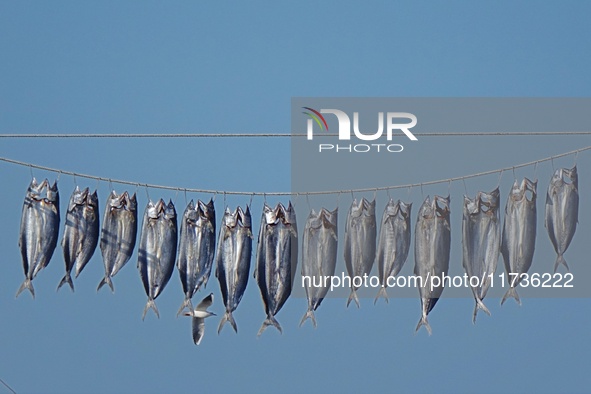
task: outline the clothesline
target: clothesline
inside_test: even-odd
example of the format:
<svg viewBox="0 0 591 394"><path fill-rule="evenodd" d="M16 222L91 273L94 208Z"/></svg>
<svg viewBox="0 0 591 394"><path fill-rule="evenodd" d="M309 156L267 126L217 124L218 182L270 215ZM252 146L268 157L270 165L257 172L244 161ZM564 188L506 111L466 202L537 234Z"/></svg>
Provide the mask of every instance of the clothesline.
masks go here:
<svg viewBox="0 0 591 394"><path fill-rule="evenodd" d="M229 191L209 189L187 188L153 184L123 180L100 176L86 174L60 169L53 168L26 162L0 157L0 161L21 166L77 177L125 185L155 189L169 190L188 193L199 193L219 195L271 196L277 196L300 195L304 196L313 195L324 195L348 193L355 193L384 191L420 187L437 184L449 183L487 175L496 174L538 164L544 162L571 155L578 155L578 153L591 150L591 146L582 148L524 163L517 164L512 166L454 177L417 183L368 188L364 188L340 190L300 192L275 192Z"/></svg>
<svg viewBox="0 0 591 394"><path fill-rule="evenodd" d="M34 133L30 134L22 133L14 133L12 134L0 134L0 138L10 139L55 138L164 138L274 138L307 137L306 133L197 133L107 133L103 134L97 133L58 133L54 134L48 133ZM473 136L480 137L503 136L554 136L577 135L591 135L591 131L552 131L544 132L539 132L413 132L414 135L420 137L462 137ZM319 133L314 137L337 137L338 133Z"/></svg>

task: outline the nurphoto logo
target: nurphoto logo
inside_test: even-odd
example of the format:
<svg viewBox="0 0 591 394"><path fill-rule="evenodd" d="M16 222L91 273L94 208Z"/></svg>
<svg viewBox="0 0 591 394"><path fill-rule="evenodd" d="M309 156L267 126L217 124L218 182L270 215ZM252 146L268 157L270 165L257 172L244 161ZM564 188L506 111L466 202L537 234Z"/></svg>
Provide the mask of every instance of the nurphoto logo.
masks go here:
<svg viewBox="0 0 591 394"><path fill-rule="evenodd" d="M402 132L409 140L414 141L418 140L414 134L409 130L417 125L417 118L414 114L405 112L387 112L385 117L386 121L384 123L384 112L378 112L377 116L378 124L377 131L368 133L360 131L359 122L359 112L353 112L353 127L351 127L351 120L348 114L342 110L334 109L324 109L316 110L310 107L302 107L303 113L308 116L307 123L307 140L314 140L314 135L315 123L320 131L325 133L329 131L329 126L327 121L323 114L330 114L335 116L338 123L338 137L339 141L351 141L352 137L361 141L376 141L383 138L385 128L386 137L386 141L390 142L395 133ZM380 143L337 144L319 143L318 148L319 153L328 152L347 152L351 153L382 152L398 153L403 151L404 147L400 144Z"/></svg>

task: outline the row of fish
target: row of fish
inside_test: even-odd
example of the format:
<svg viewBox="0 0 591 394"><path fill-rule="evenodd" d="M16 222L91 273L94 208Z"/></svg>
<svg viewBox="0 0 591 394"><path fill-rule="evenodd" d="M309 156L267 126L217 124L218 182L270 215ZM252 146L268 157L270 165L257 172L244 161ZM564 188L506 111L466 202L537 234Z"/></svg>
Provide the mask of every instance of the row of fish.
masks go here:
<svg viewBox="0 0 591 394"><path fill-rule="evenodd" d="M203 318L213 315L205 310L214 301L211 294L194 309L191 299L198 290L206 287L215 261L215 273L220 285L225 311L218 328L218 333L228 322L237 333L237 326L232 314L239 305L247 285L250 271L253 237L249 207L224 210L216 249L216 216L213 202L189 202L183 214L179 231L174 203L148 202L142 221L137 264L148 300L142 317L151 309L159 316L155 301L170 280L175 264L178 269L185 298L177 315L187 308L193 317L194 341L199 343L203 334ZM475 300L474 321L479 309L490 314L483 301L490 286L484 273L494 273L501 253L507 273L527 273L532 263L535 244L537 183L525 178L521 183L515 182L508 197L502 230L500 218L500 193L498 188L489 193L479 191L474 198L464 197L462 229L464 269L468 275L486 279L472 289ZM66 272L57 289L67 283L74 291L71 273L80 274L92 256L99 242L106 274L96 290L108 285L114 292L112 279L131 258L137 239L137 201L135 195L110 193L100 228L97 192L76 188L69 201L62 243ZM388 277L397 275L405 264L410 250L412 203L390 200L384 209L378 240L374 200L354 200L347 216L344 241L344 260L349 277L369 275L376 261L381 285L376 301L381 297L388 300L386 282ZM259 287L267 316L259 332L259 336L269 325L283 331L275 317L291 294L298 260L298 243L295 211L292 205L271 207L265 203L259 232L254 277ZM45 180L39 184L34 178L29 186L23 207L19 243L26 278L16 295L27 289L34 296L32 280L49 262L57 245L60 220L58 187ZM451 241L449 197L434 196L425 199L417 214L414 249L415 262L414 273L424 279L448 273ZM578 183L577 168L555 170L547 192L545 225L557 255L555 270L562 264L569 269L563 256L575 233L578 214ZM311 277L327 277L335 274L338 242L338 210L330 211L323 208L318 212L312 210L303 230L301 275ZM441 296L444 286L419 286L422 310L417 330L423 325L431 332L427 317ZM310 319L316 327L314 313L328 293L329 285L319 286L304 282L309 306L299 325ZM520 302L515 288L520 281L514 281L502 301L511 296ZM353 283L347 305L353 300L359 306L356 287Z"/></svg>

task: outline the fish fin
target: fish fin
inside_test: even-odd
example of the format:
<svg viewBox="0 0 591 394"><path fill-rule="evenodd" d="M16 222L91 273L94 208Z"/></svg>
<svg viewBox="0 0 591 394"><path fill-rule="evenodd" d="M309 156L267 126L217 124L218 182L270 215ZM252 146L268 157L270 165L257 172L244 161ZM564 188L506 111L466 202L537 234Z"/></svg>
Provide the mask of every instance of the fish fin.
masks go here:
<svg viewBox="0 0 591 394"><path fill-rule="evenodd" d="M308 310L303 317L300 322L299 326L301 327L309 317L310 321L311 319L314 328L317 328L317 325L314 313L312 310Z"/></svg>
<svg viewBox="0 0 591 394"><path fill-rule="evenodd" d="M265 331L268 326L272 326L276 327L278 331L282 334L282 329L278 321L272 315L268 315L264 322L263 323L257 335L258 336L259 336Z"/></svg>
<svg viewBox="0 0 591 394"><path fill-rule="evenodd" d="M556 273L558 268L560 265L564 265L569 273L570 271L570 269L567 263L562 254L561 254L557 256L556 261L554 267L554 273Z"/></svg>
<svg viewBox="0 0 591 394"><path fill-rule="evenodd" d="M519 297L515 289L516 288L511 287L506 293L502 299L501 304L502 305L503 305L507 298L512 297L515 299L519 306L520 304L521 306L521 302Z"/></svg>
<svg viewBox="0 0 591 394"><path fill-rule="evenodd" d="M374 305L375 305L380 297L384 298L387 304L388 303L389 303L388 295L387 294L386 287L381 287L374 301Z"/></svg>
<svg viewBox="0 0 591 394"><path fill-rule="evenodd" d="M114 293L114 287L112 282L111 277L106 275L101 281L98 286L97 289L97 293L106 283L110 288L112 293Z"/></svg>
<svg viewBox="0 0 591 394"><path fill-rule="evenodd" d="M142 317L142 320L144 320L148 310L151 309L155 312L156 315L159 319L159 312L153 299L149 299L144 309Z"/></svg>
<svg viewBox="0 0 591 394"><path fill-rule="evenodd" d="M64 277L61 280L57 287L56 291L60 291L59 290L63 285L67 283L70 287L73 293L74 291L74 287L70 273L66 273Z"/></svg>
<svg viewBox="0 0 591 394"><path fill-rule="evenodd" d="M490 312L481 299L477 298L475 299L476 303L474 308L473 319L473 324L475 324L478 310L480 309L484 311L488 316L492 316Z"/></svg>
<svg viewBox="0 0 591 394"><path fill-rule="evenodd" d="M192 312L193 308L192 303L190 298L185 298L185 299L177 313L177 318L185 308L188 308L190 312L191 310Z"/></svg>
<svg viewBox="0 0 591 394"><path fill-rule="evenodd" d="M418 332L421 326L425 326L426 329L430 337L431 334L432 336L432 331L431 327L429 323L426 315L422 316L417 325L415 332L415 334Z"/></svg>
<svg viewBox="0 0 591 394"><path fill-rule="evenodd" d="M27 278L21 285L18 290L15 297L16 299L26 288L30 292L34 300L35 297L35 294L34 289L32 284L32 280Z"/></svg>
<svg viewBox="0 0 591 394"><path fill-rule="evenodd" d="M359 300L357 296L356 290L353 288L352 287L351 293L348 299L347 303L347 307L348 307L351 301L354 300L358 308L360 308L360 305Z"/></svg>
<svg viewBox="0 0 591 394"><path fill-rule="evenodd" d="M220 321L220 323L218 329L218 333L219 335L221 331L226 322L229 322L236 333L238 332L236 323L234 319L231 311L226 311L226 312Z"/></svg>

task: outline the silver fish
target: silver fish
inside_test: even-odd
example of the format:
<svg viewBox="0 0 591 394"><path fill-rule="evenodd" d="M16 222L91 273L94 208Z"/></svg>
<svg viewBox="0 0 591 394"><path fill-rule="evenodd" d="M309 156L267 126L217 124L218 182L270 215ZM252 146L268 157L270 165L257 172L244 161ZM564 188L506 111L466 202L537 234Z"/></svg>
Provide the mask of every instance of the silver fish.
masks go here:
<svg viewBox="0 0 591 394"><path fill-rule="evenodd" d="M308 218L304 229L302 251L302 264L301 273L306 291L308 303L308 308L300 323L300 327L309 317L314 327L317 327L314 311L318 308L325 297L330 287L330 279L327 284L327 278L334 275L336 266L338 239L338 207L332 212L322 208L317 214L313 209Z"/></svg>
<svg viewBox="0 0 591 394"><path fill-rule="evenodd" d="M199 200L196 206L191 199L185 210L181 221L178 254L176 265L178 269L185 297L184 301L179 310L177 316L186 308L193 309L191 299L194 294L201 286L206 287L210 275L214 257L215 249L215 209L213 200L206 204Z"/></svg>
<svg viewBox="0 0 591 394"><path fill-rule="evenodd" d="M500 196L499 189L497 188L490 193L478 192L474 200L464 196L462 229L463 237L463 265L468 277L477 277L479 281L478 286L471 287L476 303L473 314L473 323L475 323L478 310L482 310L490 316L490 312L483 302L491 283L491 277L496 271L500 250L501 231L500 218Z"/></svg>
<svg viewBox="0 0 591 394"><path fill-rule="evenodd" d="M62 244L66 271L65 275L60 282L57 289L67 283L73 292L74 288L71 277L71 271L75 266L75 276L78 277L81 272L92 257L98 243L99 233L99 225L98 196L96 191L91 195L87 187L81 192L77 185L68 204L63 240Z"/></svg>
<svg viewBox="0 0 591 394"><path fill-rule="evenodd" d="M554 270L555 273L559 265L564 265L569 272L570 270L563 256L570 244L574 235L578 221L578 210L579 204L577 167L575 166L571 169L557 169L552 178L547 193L545 211L545 223L550 239L557 254ZM564 181L567 177L569 182Z"/></svg>
<svg viewBox="0 0 591 394"><path fill-rule="evenodd" d="M410 247L411 235L411 216L412 203L407 204L399 200L395 202L391 198L385 208L382 219L376 257L379 276L381 283L381 288L375 299L374 304L382 296L388 303L387 286L388 277L395 277L401 270L407 259Z"/></svg>
<svg viewBox="0 0 591 394"><path fill-rule="evenodd" d="M218 243L215 275L218 279L226 311L219 324L218 333L220 333L225 323L229 322L237 334L237 326L232 314L238 306L247 286L251 262L252 246L251 215L248 205L245 212L239 206L232 212L227 207L222 220Z"/></svg>
<svg viewBox="0 0 591 394"><path fill-rule="evenodd" d="M297 228L295 212L290 202L287 209L280 203L273 209L265 203L261 221L257 250L257 257L254 275L259 287L267 316L258 333L259 337L269 325L273 325L282 333L282 328L274 316L279 312L291 293L297 265Z"/></svg>
<svg viewBox="0 0 591 394"><path fill-rule="evenodd" d="M215 316L215 313L208 311L207 308L212 305L213 301L213 293L211 293L203 299L197 306L194 310L184 313L185 316L192 316L192 334L195 345L199 345L203 337L205 328L205 318Z"/></svg>
<svg viewBox="0 0 591 394"><path fill-rule="evenodd" d="M353 202L348 213L345 228L344 251L344 258L348 274L351 279L351 292L347 302L347 308L353 299L359 308L360 305L356 291L358 288L353 285L353 281L354 277L362 277L370 274L375 259L376 249L376 238L377 234L375 212L375 200L370 202L363 197L358 203L356 199Z"/></svg>
<svg viewBox="0 0 591 394"><path fill-rule="evenodd" d="M422 315L416 328L417 332L424 324L430 336L432 332L427 316L432 310L441 296L444 288L442 277L448 273L449 267L451 238L450 229L450 196L445 198L437 195L431 201L428 195L419 210L415 232L415 261L414 274L421 277L419 291L422 307ZM438 283L433 277L437 277L442 280Z"/></svg>
<svg viewBox="0 0 591 394"><path fill-rule="evenodd" d="M17 291L16 298L26 289L35 297L32 281L39 272L48 265L50 261L57 244L60 218L59 207L59 193L56 181L51 187L46 179L39 185L34 177L28 188L23 207L20 227L19 242L25 276L25 280Z"/></svg>
<svg viewBox="0 0 591 394"><path fill-rule="evenodd" d="M110 288L113 293L114 289L112 279L126 263L130 260L135 246L137 234L137 202L135 193L130 197L127 191L118 196L115 191L111 191L107 203L103 219L103 223L101 233L100 248L102 255L105 268L105 275L97 287L98 292L106 283Z"/></svg>
<svg viewBox="0 0 591 394"><path fill-rule="evenodd" d="M502 236L501 250L508 279L509 289L504 296L501 302L501 306L508 297L513 297L519 305L521 302L515 288L519 284L522 279L522 273L527 273L532 263L535 248L536 226L537 221L536 216L536 211L537 181L533 182L526 178L519 184L515 181L507 201ZM528 198L528 191L532 197Z"/></svg>
<svg viewBox="0 0 591 394"><path fill-rule="evenodd" d="M158 318L159 313L154 301L163 291L173 272L175 262L177 245L177 221L175 208L171 200L168 205L161 199L155 204L149 201L144 214L138 254L138 267L145 291L148 297L148 301L144 309L142 319L144 319L149 308L153 309Z"/></svg>

